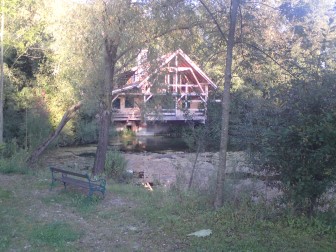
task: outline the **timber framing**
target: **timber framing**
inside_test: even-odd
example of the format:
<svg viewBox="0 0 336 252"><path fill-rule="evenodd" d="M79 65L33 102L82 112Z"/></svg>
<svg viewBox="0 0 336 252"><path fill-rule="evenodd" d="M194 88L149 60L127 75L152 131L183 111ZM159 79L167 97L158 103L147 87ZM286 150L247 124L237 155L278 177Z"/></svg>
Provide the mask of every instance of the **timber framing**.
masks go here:
<svg viewBox="0 0 336 252"><path fill-rule="evenodd" d="M203 123L206 119L206 106L209 95L209 93L217 88L215 83L180 49L172 53L163 56L157 61L149 63L145 58L138 59L138 65L131 70L126 72L122 79L122 83L118 84L122 87L112 91L113 99L113 121L127 125L131 125L131 129L136 131L142 123L159 121L163 122L170 121L185 121L190 120Z"/></svg>

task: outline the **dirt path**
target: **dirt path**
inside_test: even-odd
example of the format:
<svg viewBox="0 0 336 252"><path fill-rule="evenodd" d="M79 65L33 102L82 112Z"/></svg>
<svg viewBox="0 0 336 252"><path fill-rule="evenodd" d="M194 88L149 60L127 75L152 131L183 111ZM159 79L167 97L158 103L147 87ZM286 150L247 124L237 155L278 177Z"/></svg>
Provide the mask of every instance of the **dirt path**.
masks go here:
<svg viewBox="0 0 336 252"><path fill-rule="evenodd" d="M138 189L131 192L119 190L112 184L108 184L106 196L103 200L99 200L90 205L85 203L85 193L64 191L63 186L58 186L49 192L50 174L48 167L53 166L78 171L83 173L91 169L94 159L95 147L85 147L81 148L66 148L56 149L45 154L40 162L40 171L33 175L0 175L0 191L10 191L12 203L8 205L24 216L10 224L15 225L14 230L24 229L33 225L41 225L47 223L68 223L81 233L81 238L69 244L74 250L87 251L170 251L185 250L188 246L178 237L173 237L172 231L168 236L159 226L153 226L138 210L139 206L143 207L143 202L139 202L139 197L130 196ZM127 170L138 171L144 171L145 177L137 182L154 182L156 187L165 187L178 186L180 190L186 187L195 158L194 154L180 152L161 154L153 153L123 154L128 163ZM199 189L207 189L212 183L216 169L217 155L213 153L202 153L197 163L196 172L194 183ZM273 192L262 182L246 179L238 181L234 179L231 190L237 192L245 186L251 192L255 191L260 192L265 190L266 195ZM251 171L246 164L243 153L228 153L228 169L230 173L235 171L247 173ZM9 251L37 251L29 239L15 230ZM6 220L17 218L6 208L0 219Z"/></svg>
<svg viewBox="0 0 336 252"><path fill-rule="evenodd" d="M136 217L133 210L137 207L137 203L129 199L127 196L119 195L108 190L105 198L95 203L91 208L84 205L81 193L73 193L65 192L61 186L49 191L49 180L42 176L35 182L33 177L29 175L0 175L0 189L2 188L13 193L13 198L25 220L30 220L32 225L38 225L44 223L56 223L54 222L68 223L77 230L82 233L81 238L71 245L79 251L173 251L179 248L178 241L171 239L166 239L165 234L148 225L142 218ZM11 251L35 250L33 245L21 235L17 235L13 239ZM19 226L24 224L16 223Z"/></svg>

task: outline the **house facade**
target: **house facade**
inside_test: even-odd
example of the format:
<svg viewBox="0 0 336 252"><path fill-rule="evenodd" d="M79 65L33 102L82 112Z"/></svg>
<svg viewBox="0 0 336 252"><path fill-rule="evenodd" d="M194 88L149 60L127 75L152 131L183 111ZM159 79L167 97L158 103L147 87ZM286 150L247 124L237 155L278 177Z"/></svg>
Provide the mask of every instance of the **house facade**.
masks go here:
<svg viewBox="0 0 336 252"><path fill-rule="evenodd" d="M153 64L146 61L145 53L139 55L138 66L124 73L122 79L125 84L120 88L112 91L113 99L113 123L120 129L127 128L139 133L158 133L165 130L172 125L184 123L187 121L192 121L202 123L206 120L206 105L210 92L218 88L211 80L181 49L163 56Z"/></svg>

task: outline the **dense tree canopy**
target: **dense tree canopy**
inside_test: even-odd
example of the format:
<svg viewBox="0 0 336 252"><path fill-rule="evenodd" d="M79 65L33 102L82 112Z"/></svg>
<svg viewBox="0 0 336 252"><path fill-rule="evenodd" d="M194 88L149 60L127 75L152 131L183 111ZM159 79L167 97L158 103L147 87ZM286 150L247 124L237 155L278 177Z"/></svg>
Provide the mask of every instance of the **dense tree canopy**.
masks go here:
<svg viewBox="0 0 336 252"><path fill-rule="evenodd" d="M148 48L148 59L155 59L165 53L181 48L201 65L219 87L219 92L223 91L228 48L231 1L194 0L157 0L153 1L107 0L84 1L46 0L6 0L2 9L5 16L4 47L4 139L7 145L15 145L29 152L56 128L66 110L81 101L81 110L64 128L58 140L59 145L99 143L93 173L101 173L104 168L111 118L112 89L116 87L119 76L134 65L137 56L143 48ZM336 46L336 5L335 1L281 0L263 1L239 1L232 57L232 79L229 128L229 147L249 151L263 163L263 167L281 177L282 188L288 200L297 205L308 202L304 210L309 213L316 207L320 196L335 182L335 162L330 156L334 149L335 105L333 96ZM208 105L209 124L204 127L207 131L204 141L213 139L204 145L219 146L220 119L225 115L217 107L216 102ZM214 94L214 100L220 98L219 94Z"/></svg>

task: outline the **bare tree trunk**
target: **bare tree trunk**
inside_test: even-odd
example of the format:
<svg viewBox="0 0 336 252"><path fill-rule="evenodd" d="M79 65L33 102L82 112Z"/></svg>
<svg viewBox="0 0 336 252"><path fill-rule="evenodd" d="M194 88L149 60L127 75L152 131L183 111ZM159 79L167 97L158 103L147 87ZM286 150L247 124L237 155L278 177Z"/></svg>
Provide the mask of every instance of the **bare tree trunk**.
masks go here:
<svg viewBox="0 0 336 252"><path fill-rule="evenodd" d="M200 152L204 149L201 147L204 147L205 133L206 135L205 131L208 129L206 128L201 131L201 135L199 137L196 141L197 141L197 146L196 155L193 164L191 172L191 174L188 185L188 190L190 190L192 186L193 181L195 176L198 159ZM195 128L194 129L195 131Z"/></svg>
<svg viewBox="0 0 336 252"><path fill-rule="evenodd" d="M192 169L191 174L188 185L188 190L190 190L192 185L196 170L196 167L200 151L201 147L201 143L199 141L198 145L195 159L193 165Z"/></svg>
<svg viewBox="0 0 336 252"><path fill-rule="evenodd" d="M230 25L228 38L227 45L227 51L225 71L224 90L222 96L222 119L221 124L222 128L221 133L220 143L219 162L217 175L216 194L214 204L215 210L223 206L223 193L225 177L226 169L227 150L228 142L229 117L230 107L230 95L232 72L233 51L234 45L236 24L237 16L237 12L239 4L239 0L232 0L231 4L230 17Z"/></svg>
<svg viewBox="0 0 336 252"><path fill-rule="evenodd" d="M115 44L114 41L110 41L106 36L105 41L105 68L104 91L104 98L101 102L102 109L100 115L100 122L98 142L94 164L92 172L95 175L103 173L105 168L105 162L109 139L109 131L111 123L112 109L112 98L113 82L115 66L115 62L117 55L118 44Z"/></svg>
<svg viewBox="0 0 336 252"><path fill-rule="evenodd" d="M55 130L55 131L50 134L48 138L35 149L27 160L27 163L28 167L32 168L36 163L39 157L45 150L54 139L59 135L63 128L67 123L67 122L75 116L77 111L81 106L81 102L78 102L78 103L67 110L63 116L61 121Z"/></svg>
<svg viewBox="0 0 336 252"><path fill-rule="evenodd" d="M0 144L4 143L3 142L3 129L4 131L3 124L3 116L4 96L4 61L3 63L4 55L4 47L3 43L4 31L4 0L2 0L2 4L1 23L1 47L0 54L1 52L0 59L0 70L1 74L0 83Z"/></svg>

